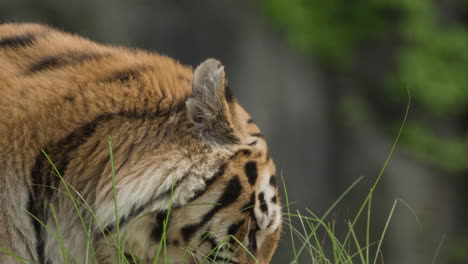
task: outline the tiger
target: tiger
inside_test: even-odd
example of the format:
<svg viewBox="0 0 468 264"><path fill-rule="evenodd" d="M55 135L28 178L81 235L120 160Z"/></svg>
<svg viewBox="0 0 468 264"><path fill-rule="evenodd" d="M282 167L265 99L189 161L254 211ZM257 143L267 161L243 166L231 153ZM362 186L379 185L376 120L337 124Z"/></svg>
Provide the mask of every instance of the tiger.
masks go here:
<svg viewBox="0 0 468 264"><path fill-rule="evenodd" d="M32 23L7 23L0 26L0 264L27 263L51 264L68 263L269 263L280 241L282 226L281 206L276 177L276 169L264 137L252 118L240 105L228 86L224 64L210 57L194 69L164 55L132 48L98 44L86 38L45 25Z"/></svg>

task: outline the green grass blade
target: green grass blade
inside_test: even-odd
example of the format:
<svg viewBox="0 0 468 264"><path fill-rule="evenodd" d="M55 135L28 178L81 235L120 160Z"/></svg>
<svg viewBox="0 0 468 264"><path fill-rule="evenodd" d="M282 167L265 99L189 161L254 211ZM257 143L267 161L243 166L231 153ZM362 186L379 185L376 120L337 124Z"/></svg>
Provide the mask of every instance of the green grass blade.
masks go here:
<svg viewBox="0 0 468 264"><path fill-rule="evenodd" d="M97 216L94 212L94 211L81 194L72 186L67 182L66 182L69 188L77 195L80 200L77 199L75 200L79 206L85 207L85 208L90 214L95 221L95 222L105 241L109 249L111 247L109 242L107 238L107 234L104 230L103 226L100 224L101 222ZM70 197L67 192L59 189L59 188L51 186L40 184L32 184L33 186L37 186L45 188L49 188L53 190L70 198ZM92 229L87 230L90 232L91 230Z"/></svg>
<svg viewBox="0 0 468 264"><path fill-rule="evenodd" d="M85 264L88 264L89 262L90 251L91 245L90 241L87 241L86 247ZM89 228L88 232L91 233L91 229L92 221L90 218Z"/></svg>
<svg viewBox="0 0 468 264"><path fill-rule="evenodd" d="M446 235L444 234L438 246L434 256L431 263L434 264L436 263L436 260L438 256L440 249L441 249L445 239Z"/></svg>
<svg viewBox="0 0 468 264"><path fill-rule="evenodd" d="M365 249L362 249L359 243L356 235L354 231L353 227L352 227L350 222L348 222L348 226L349 228L353 239L356 247L357 248L357 252L361 260L361 263L364 264L368 263L366 261L362 252ZM351 257L353 257L352 255Z"/></svg>
<svg viewBox="0 0 468 264"><path fill-rule="evenodd" d="M63 242L63 237L62 239L60 227L58 221L54 207L51 203L49 206L55 223L57 231L57 235L61 250L64 262L66 264L68 263L68 258L66 252L66 248Z"/></svg>
<svg viewBox="0 0 468 264"><path fill-rule="evenodd" d="M287 214L289 222L290 227L293 227L292 226L292 221L290 215L289 197L283 175L281 172L281 177L284 191L285 195L286 202ZM295 257L292 263L293 264L297 264L297 261L298 257L295 245L294 236L291 228L290 229L290 233L291 243L293 251Z"/></svg>
<svg viewBox="0 0 468 264"><path fill-rule="evenodd" d="M299 242L304 243L308 243L310 244L310 240L309 242L307 242L307 236L305 235L295 227L291 225L288 225L292 230L295 235L299 241ZM311 255L313 255L313 251L316 250L313 246L309 247L308 247L305 249L309 251ZM310 250L311 248L312 250L312 251Z"/></svg>
<svg viewBox="0 0 468 264"><path fill-rule="evenodd" d="M422 230L422 226L420 222L419 218L413 208L407 203L406 202L406 201L400 198L398 198L398 201L402 203L409 211L410 209L410 211L415 218L416 221L420 229L421 228Z"/></svg>
<svg viewBox="0 0 468 264"><path fill-rule="evenodd" d="M315 214L308 209L306 209L312 216L316 217L319 224L324 228L327 235L332 243L332 248L334 256L334 263L339 263L343 260L344 263L344 259L341 258L346 258L346 251L344 247L345 244L340 242L338 238L334 235L333 226L331 227L326 223L322 220L318 218Z"/></svg>
<svg viewBox="0 0 468 264"><path fill-rule="evenodd" d="M370 194L367 207L368 209L367 213L366 230L366 245L369 245L370 243L370 225L371 213L372 197L372 193L370 193ZM370 263L370 255L369 251L370 247L366 247L366 263Z"/></svg>
<svg viewBox="0 0 468 264"><path fill-rule="evenodd" d="M408 118L411 102L411 95L408 89L408 101L406 109L403 120L401 124L396 137L388 155L379 173L364 202L360 208L352 223L353 228L362 213L374 191L380 180L395 150L400 138ZM350 235L349 231L344 242L345 244L348 240Z"/></svg>
<svg viewBox="0 0 468 264"><path fill-rule="evenodd" d="M255 263L259 263L259 262L255 257L247 248L244 244L235 237L234 236L230 236L230 238L232 238L237 242L239 246L243 248L247 253L255 262Z"/></svg>
<svg viewBox="0 0 468 264"><path fill-rule="evenodd" d="M76 211L83 229L86 235L87 240L92 242L92 239L89 233L88 234L88 229L85 222L82 213L81 215L81 211L78 206L76 200L72 194L70 190L70 185L65 180L62 176L61 174L46 152L42 149L41 151L45 156L48 161L51 165L59 178L65 189L67 194L71 201L74 209ZM97 262L96 255L94 251L94 247L91 247L95 261Z"/></svg>
<svg viewBox="0 0 468 264"><path fill-rule="evenodd" d="M115 244L116 248L120 248L121 244L120 235L120 229L118 205L117 195L116 180L114 161L113 151L112 144L112 138L108 136L108 144L110 163L111 169L112 187L114 204L115 216L116 239L116 240ZM124 253L120 253L118 256L118 263L122 263L125 258L123 254ZM123 252L122 250L119 250L119 252Z"/></svg>
<svg viewBox="0 0 468 264"><path fill-rule="evenodd" d="M379 251L380 253L381 246L383 242L384 237L388 228L389 224L394 212L396 205L398 201L398 199L397 198L394 202L388 217L385 225L380 239L378 244L374 260L374 264L378 263L377 262L378 256Z"/></svg>
<svg viewBox="0 0 468 264"><path fill-rule="evenodd" d="M314 260L316 259L317 263L319 260L319 256L323 256L324 258L325 254L322 245L318 237L317 232L313 231L313 233L312 233L314 238L316 251L316 256L314 256ZM313 223L308 222L311 230L317 230Z"/></svg>
<svg viewBox="0 0 468 264"><path fill-rule="evenodd" d="M354 181L352 185L347 188L331 206L320 219L318 218L315 220L321 220L323 221L332 211L341 201L363 178L363 176L360 176L359 178ZM291 263L297 263L298 259L298 258L302 253L305 248L305 247L304 243L299 249L295 255L295 260ZM316 231L316 229L311 231L310 235L308 236L308 240L310 240ZM283 179L283 183L284 185L284 181ZM318 226L315 226L318 228L319 224Z"/></svg>
<svg viewBox="0 0 468 264"><path fill-rule="evenodd" d="M161 241L157 249L157 251L155 257L152 264L156 264L159 259L162 250L164 250L164 263L168 263L168 261L167 256L168 258L167 250L166 237L167 225L168 225L171 212L172 209L173 195L175 185L175 181L174 179L171 185L171 190L169 202L166 217L163 223L163 230L160 241Z"/></svg>
<svg viewBox="0 0 468 264"><path fill-rule="evenodd" d="M304 221L300 214L299 210L297 210L297 214L299 215L299 219L303 229L305 235L307 235L307 233L308 233L304 223ZM309 252L311 252L312 259L312 263L314 263L315 262L313 258L312 249L312 245L311 245L309 240L305 240L304 244L305 243L307 244L309 248Z"/></svg>
<svg viewBox="0 0 468 264"><path fill-rule="evenodd" d="M38 218L30 212L26 210L25 211L26 213L30 215L33 219L33 220L38 222L47 232L48 233L52 235L55 240L60 242L60 240L56 233L51 230L50 229L49 227ZM78 263L76 259L68 250L68 248L64 247L64 249L66 252L66 254L70 256L75 262L76 263Z"/></svg>
<svg viewBox="0 0 468 264"><path fill-rule="evenodd" d="M10 252L4 248L1 248L0 246L0 253L8 255L20 262L22 264L27 264L26 260L17 256L14 254Z"/></svg>

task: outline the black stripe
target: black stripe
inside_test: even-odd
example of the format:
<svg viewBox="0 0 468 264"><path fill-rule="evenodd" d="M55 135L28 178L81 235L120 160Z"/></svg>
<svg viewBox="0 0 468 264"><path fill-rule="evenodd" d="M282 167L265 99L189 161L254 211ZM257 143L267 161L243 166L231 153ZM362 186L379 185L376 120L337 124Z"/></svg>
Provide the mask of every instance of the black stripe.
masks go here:
<svg viewBox="0 0 468 264"><path fill-rule="evenodd" d="M127 224L131 220L143 213L144 210L149 207L157 200L166 197L170 197L171 191L171 190L164 192L159 195L154 195L143 204L137 206L133 204L132 208L128 214L119 218L119 226L123 226ZM115 229L115 223L112 223L107 225L104 229L105 230L111 233L116 230ZM179 208L179 206L174 205L173 204L172 209ZM104 234L99 234L97 235L101 236Z"/></svg>
<svg viewBox="0 0 468 264"><path fill-rule="evenodd" d="M239 229L245 221L243 218L242 220L236 223L230 225L230 227L228 229L228 235L230 235L235 236L235 235Z"/></svg>
<svg viewBox="0 0 468 264"><path fill-rule="evenodd" d="M158 242L161 241L163 233L164 223L167 217L167 211L161 211L163 212L158 212L155 217L156 223L156 225L153 229L151 233L151 237L152 237L154 241Z"/></svg>
<svg viewBox="0 0 468 264"><path fill-rule="evenodd" d="M177 77L177 79L185 82L190 82L190 80L183 75L182 74L178 74Z"/></svg>
<svg viewBox="0 0 468 264"><path fill-rule="evenodd" d="M254 185L258 176L257 167L257 163L253 161L250 161L246 163L244 169L250 185Z"/></svg>
<svg viewBox="0 0 468 264"><path fill-rule="evenodd" d="M254 123L254 120L251 118L247 120L247 122L248 124L253 123Z"/></svg>
<svg viewBox="0 0 468 264"><path fill-rule="evenodd" d="M109 56L108 54L80 54L68 53L64 54L51 56L47 56L43 57L29 67L25 74L34 74L49 70L51 70L63 67L70 65L74 65L101 58Z"/></svg>
<svg viewBox="0 0 468 264"><path fill-rule="evenodd" d="M230 179L230 180L224 189L223 193L217 201L217 205L212 208L209 212L204 215L202 219L199 223L195 224L188 225L182 228L182 234L186 243L190 240L197 230L202 227L211 220L212 217L220 210L228 206L236 201L241 193L242 189L242 185L241 184L238 176L237 175Z"/></svg>
<svg viewBox="0 0 468 264"><path fill-rule="evenodd" d="M249 201L243 206L242 207L240 211L243 212L248 212L252 214L253 216L253 211L255 204L255 192L253 192L250 197Z"/></svg>
<svg viewBox="0 0 468 264"><path fill-rule="evenodd" d="M31 74L37 72L56 67L60 67L59 66L64 59L57 56L47 56L42 58L37 62L31 65L28 71L27 70L27 74Z"/></svg>
<svg viewBox="0 0 468 264"><path fill-rule="evenodd" d="M75 97L71 96L65 96L62 98L66 101L71 102L69 103L74 104L75 100Z"/></svg>
<svg viewBox="0 0 468 264"><path fill-rule="evenodd" d="M56 177L51 177L52 173L50 170L51 168L50 164L46 161L45 157L41 151L36 157L34 166L31 171L32 187L32 192L30 196L30 202L29 206L35 206L30 209L39 210L36 208L41 208L39 202L46 198L48 199L52 196L53 190L45 186L51 186L56 187L55 183L59 181L57 181L52 184L52 179ZM42 199L38 198L42 197Z"/></svg>
<svg viewBox="0 0 468 264"><path fill-rule="evenodd" d="M221 197L217 200L218 205L214 208L206 215L204 216L203 221L203 222L207 222L216 212L223 208L224 208L233 203L237 200L242 190L242 186L240 182L239 178L236 174L230 180L225 188L223 193Z"/></svg>
<svg viewBox="0 0 468 264"><path fill-rule="evenodd" d="M249 241L248 248L251 253L255 253L255 252L257 249L256 232L256 230L250 230L249 237Z"/></svg>
<svg viewBox="0 0 468 264"><path fill-rule="evenodd" d="M131 156L131 155L134 151L135 146L137 146L137 144L132 142L128 151L127 150L128 155L124 156L122 162L121 160L121 164L115 171L117 172L121 170L126 165L129 160ZM145 138L147 137L142 137Z"/></svg>
<svg viewBox="0 0 468 264"><path fill-rule="evenodd" d="M205 238L205 241L209 243L211 247L211 248L210 252L211 251L217 248L218 244L219 244L213 236L209 236Z"/></svg>
<svg viewBox="0 0 468 264"><path fill-rule="evenodd" d="M174 182L173 183L168 189L164 191L159 194L153 194L153 196L149 199L147 203L145 203L144 207L146 207L154 201L158 199L166 197L166 198L170 198L171 196L176 190L183 181L183 180L189 176L189 172L188 172ZM178 206L174 204L172 208L176 208Z"/></svg>
<svg viewBox="0 0 468 264"><path fill-rule="evenodd" d="M222 137L217 137L217 139L218 143L223 144L238 144L240 143L240 139L235 135L233 129L229 128L223 133L222 131L221 134L221 135L225 135Z"/></svg>
<svg viewBox="0 0 468 264"><path fill-rule="evenodd" d="M126 260L127 260L129 264L138 264L136 260L138 258L134 258L132 254L128 253L124 253L124 256Z"/></svg>
<svg viewBox="0 0 468 264"><path fill-rule="evenodd" d="M36 248L35 248L38 258L39 263L43 264L44 262L45 264L45 242L42 235L44 231L44 229L40 223L40 222L35 219L31 216L32 226L33 224L36 240ZM39 210L35 200L35 196L39 194L30 193L29 197L28 208L28 212L38 218L41 222L46 223L46 221L45 217ZM36 184L32 189L36 189Z"/></svg>
<svg viewBox="0 0 468 264"><path fill-rule="evenodd" d="M30 46L34 43L36 39L36 35L31 33L22 34L22 35L7 37L0 39L0 49L3 48L17 48L21 47Z"/></svg>
<svg viewBox="0 0 468 264"><path fill-rule="evenodd" d="M212 261L214 262L212 263L220 263L235 264L239 264L239 262L226 258L225 258L218 256L212 256L208 258Z"/></svg>
<svg viewBox="0 0 468 264"><path fill-rule="evenodd" d="M196 223L198 224L193 224L184 226L181 230L183 238L187 243L193 236L198 229L201 228L204 223Z"/></svg>
<svg viewBox="0 0 468 264"><path fill-rule="evenodd" d="M229 236L235 236L238 231L243 224L244 224L245 220L243 218L242 220L236 223L231 224L228 229L227 234ZM234 244L235 241L233 237L230 237L229 240L230 244Z"/></svg>
<svg viewBox="0 0 468 264"><path fill-rule="evenodd" d="M253 141L247 145L251 146L255 146L253 145L257 144L257 140L255 140Z"/></svg>
<svg viewBox="0 0 468 264"><path fill-rule="evenodd" d="M215 252L209 256L208 257L209 260L213 262L211 263L218 263L235 264L239 264L239 262L235 261L225 257L217 256L213 255L217 252Z"/></svg>
<svg viewBox="0 0 468 264"><path fill-rule="evenodd" d="M227 165L225 163L220 166L215 174L210 178L206 181L206 190L212 183L213 185L214 181L223 175L224 175Z"/></svg>
<svg viewBox="0 0 468 264"><path fill-rule="evenodd" d="M263 135L260 133L253 133L249 135L255 137L263 138Z"/></svg>
<svg viewBox="0 0 468 264"><path fill-rule="evenodd" d="M278 197L274 196L271 198L271 202L275 204L277 203L277 198Z"/></svg>
<svg viewBox="0 0 468 264"><path fill-rule="evenodd" d="M211 254L207 256L208 260L214 263L219 263L236 264L240 264L240 263L231 259L235 256L231 255L230 257L223 256L220 256L219 253L223 253L226 252L225 244L221 246L213 236L209 236L204 239L211 245ZM209 231L207 232L212 232L210 231ZM222 246L221 247L221 248L218 247Z"/></svg>
<svg viewBox="0 0 468 264"><path fill-rule="evenodd" d="M260 208L262 212L267 213L268 211L268 206L266 202L264 197L264 193L262 192L260 192L258 197L260 205Z"/></svg>
<svg viewBox="0 0 468 264"><path fill-rule="evenodd" d="M172 183L170 187L158 194L153 194L148 201L144 204L139 207L141 207L146 208L156 200L164 197L169 198L170 198L172 193L174 193L179 186L184 180L186 178L190 175L190 172L186 172L183 176L179 178L174 182ZM162 122L166 122L168 120L167 116ZM177 205L173 205L173 208L177 208L179 206ZM160 132L159 130L158 133Z"/></svg>
<svg viewBox="0 0 468 264"><path fill-rule="evenodd" d="M97 81L106 83L113 82L126 82L137 79L141 76L142 73L149 71L153 69L153 67L147 66L134 66L136 67L121 70L111 73L106 77Z"/></svg>
<svg viewBox="0 0 468 264"><path fill-rule="evenodd" d="M119 222L119 226L123 226L127 224L130 220L139 215L140 215L147 206L147 204L144 205L136 207L134 204L130 210L129 214L128 214L124 216L120 217ZM113 223L108 225L103 229L106 231L110 233L112 233L115 229L115 223ZM105 235L101 233L98 234L99 237L103 235Z"/></svg>
<svg viewBox="0 0 468 264"><path fill-rule="evenodd" d="M205 183L205 187L202 189L196 191L194 196L189 200L189 203L197 199L201 196L206 193L206 192L209 188L217 179L223 175L224 175L227 166L226 164L222 164L218 169L217 172L212 175Z"/></svg>
<svg viewBox="0 0 468 264"><path fill-rule="evenodd" d="M43 235L45 231L44 228L39 221L43 223L47 223L48 215L47 205L54 192L52 188L57 186L58 181L51 182L58 177L52 176L52 167L48 162L46 163L44 155L41 152L36 158L35 162L30 174L32 187L28 200L28 211L39 220L34 219L31 215L31 221L34 228L36 240L36 248L35 248L38 258L38 263L43 264L48 263L45 259L45 243Z"/></svg>
<svg viewBox="0 0 468 264"><path fill-rule="evenodd" d="M245 157L249 157L252 153L252 151L248 149L241 149L237 151L229 158L232 159L233 159L240 155L244 156Z"/></svg>
<svg viewBox="0 0 468 264"><path fill-rule="evenodd" d="M276 177L275 175L271 175L270 177L269 184L275 188L276 188L277 184L276 181Z"/></svg>

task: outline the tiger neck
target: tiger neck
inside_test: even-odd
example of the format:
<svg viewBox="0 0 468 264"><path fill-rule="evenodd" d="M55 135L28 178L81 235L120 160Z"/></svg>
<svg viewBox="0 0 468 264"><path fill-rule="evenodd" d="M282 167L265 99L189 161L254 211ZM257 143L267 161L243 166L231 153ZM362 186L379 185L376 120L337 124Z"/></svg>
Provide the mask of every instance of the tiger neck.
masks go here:
<svg viewBox="0 0 468 264"><path fill-rule="evenodd" d="M113 90L124 89L118 85L107 89L107 95L97 95L93 90L100 90L93 87L84 87L80 94L65 98L63 103L57 104L58 98L52 98L40 105L34 105L23 112L19 111L16 117L6 120L0 124L0 133L5 136L0 139L0 148L4 153L12 153L16 155L2 160L9 160L13 163L24 163L24 168L17 168L24 173L28 173L32 166L37 155L41 153L41 149L48 149L52 146L64 144L72 139L79 137L84 140L92 135L99 126L117 118L125 118L129 120L148 119L158 119L171 118L173 113L182 112L185 105L186 95L179 98L162 97L158 98L147 98L138 94L129 95L123 100L113 99ZM148 87L140 89L147 90L152 89ZM15 145L10 142L17 142Z"/></svg>

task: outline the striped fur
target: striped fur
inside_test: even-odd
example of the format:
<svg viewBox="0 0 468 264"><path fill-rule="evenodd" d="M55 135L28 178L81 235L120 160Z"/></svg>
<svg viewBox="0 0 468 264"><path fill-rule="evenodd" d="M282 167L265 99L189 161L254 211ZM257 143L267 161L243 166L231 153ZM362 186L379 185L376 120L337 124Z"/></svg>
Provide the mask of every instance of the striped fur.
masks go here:
<svg viewBox="0 0 468 264"><path fill-rule="evenodd" d="M256 263L238 242L243 242L260 263L269 263L278 242L281 230L281 212L275 177L275 166L268 153L266 142L250 116L242 109L226 84L224 67L215 59L208 59L194 70L158 54L124 48L100 45L81 37L36 24L0 24L0 151L0 247L32 263L57 264L65 262L61 245L66 245L69 263L84 263L88 241L92 242L91 250L97 257L89 263L117 263L118 250L115 246L118 236L126 257L139 259L139 263L149 263L165 240L169 263L197 263L207 257L217 263ZM117 197L115 201L108 144L108 137L112 138ZM0 253L0 263L20 263L13 258ZM81 222L91 224L88 235ZM67 185L57 176L56 169L60 174ZM119 216L116 220L115 202Z"/></svg>

